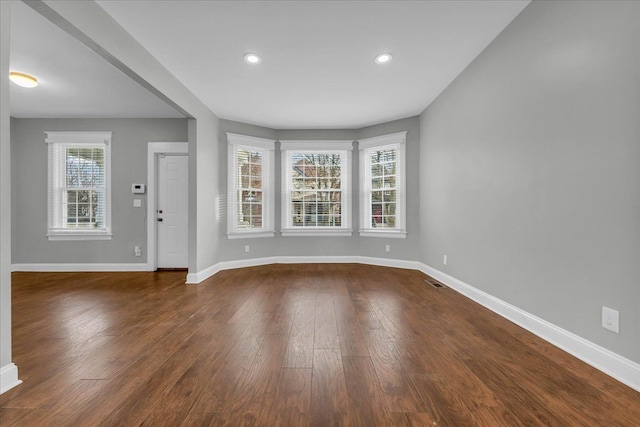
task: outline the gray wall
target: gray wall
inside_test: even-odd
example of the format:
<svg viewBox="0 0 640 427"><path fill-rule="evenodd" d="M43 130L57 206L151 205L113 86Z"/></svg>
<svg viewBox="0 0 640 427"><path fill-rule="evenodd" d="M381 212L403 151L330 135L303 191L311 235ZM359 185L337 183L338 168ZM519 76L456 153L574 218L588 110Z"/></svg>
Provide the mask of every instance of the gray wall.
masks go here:
<svg viewBox="0 0 640 427"><path fill-rule="evenodd" d="M270 238L226 239L226 227L220 230L221 252L220 261L226 261L276 256L367 256L406 260L419 260L420 245L419 230L419 207L417 195L418 191L419 117L414 117L355 130L277 130L225 120L220 120L220 159L226 159L227 153L226 132L229 132L278 140L353 140L403 131L407 131L407 179L408 183L407 218L408 237L404 239L396 239L359 237L359 199L358 195L359 177L357 143L354 147L353 156L353 212L352 223L354 232L351 237L284 237L280 236L281 218L281 158L278 144L276 145L275 162L275 221L276 237ZM226 161L221 160L220 171L221 193L226 193L227 171ZM385 244L391 244L391 253L385 253ZM244 245L250 245L251 253L244 253Z"/></svg>
<svg viewBox="0 0 640 427"><path fill-rule="evenodd" d="M640 359L640 2L533 1L421 116L421 221L425 263L638 363ZM620 335L604 330L600 325L603 305L620 311ZM442 254L448 254L448 266L442 265Z"/></svg>
<svg viewBox="0 0 640 427"><path fill-rule="evenodd" d="M176 142L187 141L187 119L19 119L11 118L11 126L13 198L13 263L135 263L146 262L146 207L133 208L133 198L140 198L146 204L146 195L132 195L131 183L147 183L147 142ZM108 241L47 241L47 149L44 139L44 131L92 131L113 131L111 159L112 211L113 239ZM133 249L136 244L143 247L143 257L135 257Z"/></svg>

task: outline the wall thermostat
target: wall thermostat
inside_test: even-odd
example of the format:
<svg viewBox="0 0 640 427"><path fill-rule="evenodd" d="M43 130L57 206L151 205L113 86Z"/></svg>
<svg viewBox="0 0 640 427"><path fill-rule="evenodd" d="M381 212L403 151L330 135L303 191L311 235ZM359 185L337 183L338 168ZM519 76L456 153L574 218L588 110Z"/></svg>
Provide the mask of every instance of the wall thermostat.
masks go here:
<svg viewBox="0 0 640 427"><path fill-rule="evenodd" d="M131 189L132 193L135 194L144 194L145 192L145 184L132 184Z"/></svg>

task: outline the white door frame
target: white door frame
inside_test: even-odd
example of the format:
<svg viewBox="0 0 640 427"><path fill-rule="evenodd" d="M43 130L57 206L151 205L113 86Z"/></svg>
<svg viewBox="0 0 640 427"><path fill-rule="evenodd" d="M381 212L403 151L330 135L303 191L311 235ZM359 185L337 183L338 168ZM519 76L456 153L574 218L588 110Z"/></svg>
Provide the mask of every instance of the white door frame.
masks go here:
<svg viewBox="0 0 640 427"><path fill-rule="evenodd" d="M157 230L156 212L157 198L156 194L157 182L157 157L161 154L167 154L188 155L188 142L148 142L147 170L147 271L155 271L157 268L157 244L156 240Z"/></svg>

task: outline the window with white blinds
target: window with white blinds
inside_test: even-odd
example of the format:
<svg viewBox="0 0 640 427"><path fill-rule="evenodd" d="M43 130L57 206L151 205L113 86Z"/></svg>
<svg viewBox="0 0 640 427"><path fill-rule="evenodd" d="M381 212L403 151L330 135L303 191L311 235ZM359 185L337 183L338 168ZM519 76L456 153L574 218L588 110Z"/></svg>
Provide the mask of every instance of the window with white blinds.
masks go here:
<svg viewBox="0 0 640 427"><path fill-rule="evenodd" d="M45 132L48 149L48 230L47 235L49 240L100 240L111 239L110 166L110 158L111 132Z"/></svg>
<svg viewBox="0 0 640 427"><path fill-rule="evenodd" d="M227 234L229 239L247 237L270 237L274 235L274 187L273 182L275 141L266 139L230 133L227 133L228 147L228 188L227 203L228 229Z"/></svg>
<svg viewBox="0 0 640 427"><path fill-rule="evenodd" d="M406 237L406 185L405 154L406 132L401 132L377 137L359 140L360 163L360 235L372 237L395 237L402 238Z"/></svg>
<svg viewBox="0 0 640 427"><path fill-rule="evenodd" d="M305 236L332 236L341 235L348 236L352 234L351 215L351 165L352 141L281 141L282 163L282 236L300 235Z"/></svg>

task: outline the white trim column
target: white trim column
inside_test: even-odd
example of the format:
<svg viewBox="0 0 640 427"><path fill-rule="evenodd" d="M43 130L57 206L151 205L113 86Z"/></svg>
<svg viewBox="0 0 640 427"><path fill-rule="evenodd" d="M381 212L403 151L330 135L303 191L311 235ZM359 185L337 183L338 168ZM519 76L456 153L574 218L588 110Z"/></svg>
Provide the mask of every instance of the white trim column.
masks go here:
<svg viewBox="0 0 640 427"><path fill-rule="evenodd" d="M11 318L11 196L10 141L10 105L9 92L10 30L11 2L0 1L0 394L22 383L18 378L18 368L12 361Z"/></svg>

